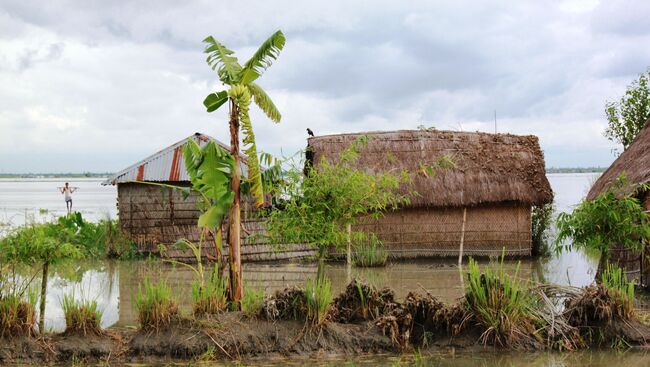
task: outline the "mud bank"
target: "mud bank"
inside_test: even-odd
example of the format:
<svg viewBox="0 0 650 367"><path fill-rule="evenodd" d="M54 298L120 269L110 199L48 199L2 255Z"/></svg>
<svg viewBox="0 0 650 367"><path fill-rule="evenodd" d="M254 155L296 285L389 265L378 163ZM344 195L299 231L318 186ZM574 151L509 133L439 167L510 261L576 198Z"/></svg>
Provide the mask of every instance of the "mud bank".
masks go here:
<svg viewBox="0 0 650 367"><path fill-rule="evenodd" d="M489 330L462 302L447 306L428 294L411 293L401 302L395 301L394 293L389 289L379 290L354 282L333 301L327 321L319 326L304 322L305 305L300 302L304 295L301 289L291 287L268 298L258 317L248 317L239 312L226 312L211 318L176 318L166 327L156 330L110 329L102 332L85 334L67 333L39 336L11 336L0 339L0 364L24 363L47 364L77 362L82 361L116 363L180 360L251 360L281 357L320 358L380 353L398 353L418 349L429 352L443 351L452 348L459 351L532 350L632 347L646 348L650 346L650 328L635 318L625 318L606 309L611 301L602 290L593 287L577 292L551 326L538 324L530 335L516 335L519 342L506 345L486 342L484 337ZM557 327L557 323L565 323L563 330Z"/></svg>

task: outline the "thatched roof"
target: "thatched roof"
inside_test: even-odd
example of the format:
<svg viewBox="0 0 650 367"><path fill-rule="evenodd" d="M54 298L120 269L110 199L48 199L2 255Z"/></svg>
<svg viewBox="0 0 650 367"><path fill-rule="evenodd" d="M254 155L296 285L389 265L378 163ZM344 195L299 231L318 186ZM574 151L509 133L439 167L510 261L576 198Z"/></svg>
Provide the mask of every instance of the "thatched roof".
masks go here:
<svg viewBox="0 0 650 367"><path fill-rule="evenodd" d="M647 120L643 128L628 147L597 180L592 187L588 194L587 199L592 200L607 189L611 184L623 171L627 180L628 187L622 189L629 190L633 187L643 183L650 183L650 119Z"/></svg>
<svg viewBox="0 0 650 367"><path fill-rule="evenodd" d="M370 132L312 137L308 141L316 165L323 156L333 159L359 137L366 134L369 143L361 150L357 165L369 172L398 172L405 170L411 172L413 180L411 186L402 188L403 192L415 191L420 195L411 199L411 206L451 207L472 206L490 203L514 202L529 205L539 205L552 201L553 194L545 173L544 158L536 136L519 136L507 134L495 134L472 132L403 130L390 132ZM433 177L418 173L423 165L430 165L444 155L451 155L456 167L437 172Z"/></svg>

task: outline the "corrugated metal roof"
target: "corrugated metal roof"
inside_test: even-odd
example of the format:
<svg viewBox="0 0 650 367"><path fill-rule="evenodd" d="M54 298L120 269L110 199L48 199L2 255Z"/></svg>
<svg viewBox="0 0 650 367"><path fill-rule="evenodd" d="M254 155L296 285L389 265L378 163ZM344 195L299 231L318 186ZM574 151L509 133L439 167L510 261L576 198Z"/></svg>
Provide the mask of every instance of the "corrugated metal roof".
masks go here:
<svg viewBox="0 0 650 367"><path fill-rule="evenodd" d="M196 133L120 171L113 176L102 182L102 185L113 185L124 182L133 181L152 181L156 182L165 181L189 181L189 177L186 170L182 150L184 145L191 139L195 141L202 147L206 145L208 141L212 140L225 149L229 151L230 147L216 139L204 134ZM247 168L242 158L242 174L244 177L247 173Z"/></svg>

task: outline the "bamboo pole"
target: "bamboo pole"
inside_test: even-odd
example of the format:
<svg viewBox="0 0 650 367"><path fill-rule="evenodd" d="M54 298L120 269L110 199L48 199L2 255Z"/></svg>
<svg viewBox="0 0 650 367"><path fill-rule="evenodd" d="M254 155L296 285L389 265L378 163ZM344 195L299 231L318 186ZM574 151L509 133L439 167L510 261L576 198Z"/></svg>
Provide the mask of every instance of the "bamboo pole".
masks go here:
<svg viewBox="0 0 650 367"><path fill-rule="evenodd" d="M458 265L461 266L462 264L463 251L466 221L466 213L467 211L465 207L463 210L463 218L461 231L461 235L459 252Z"/></svg>

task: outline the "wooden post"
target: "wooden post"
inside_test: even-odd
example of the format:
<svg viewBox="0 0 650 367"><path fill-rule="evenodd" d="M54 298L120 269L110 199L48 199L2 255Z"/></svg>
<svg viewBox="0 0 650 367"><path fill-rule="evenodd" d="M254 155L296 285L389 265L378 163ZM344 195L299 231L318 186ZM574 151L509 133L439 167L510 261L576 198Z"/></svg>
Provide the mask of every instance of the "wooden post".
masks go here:
<svg viewBox="0 0 650 367"><path fill-rule="evenodd" d="M44 336L45 331L44 324L44 320L46 305L46 299L48 280L49 267L49 263L47 260L43 265L42 274L41 293L40 297L39 318L39 333Z"/></svg>
<svg viewBox="0 0 650 367"><path fill-rule="evenodd" d="M346 228L347 230L347 264L350 265L351 263L351 224L347 224Z"/></svg>
<svg viewBox="0 0 650 367"><path fill-rule="evenodd" d="M458 263L459 267L462 265L463 249L464 243L465 230L466 220L466 208L463 208L463 218L462 222L461 235L459 253Z"/></svg>

